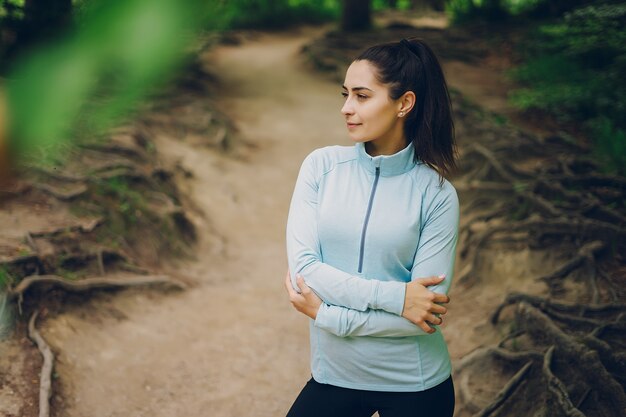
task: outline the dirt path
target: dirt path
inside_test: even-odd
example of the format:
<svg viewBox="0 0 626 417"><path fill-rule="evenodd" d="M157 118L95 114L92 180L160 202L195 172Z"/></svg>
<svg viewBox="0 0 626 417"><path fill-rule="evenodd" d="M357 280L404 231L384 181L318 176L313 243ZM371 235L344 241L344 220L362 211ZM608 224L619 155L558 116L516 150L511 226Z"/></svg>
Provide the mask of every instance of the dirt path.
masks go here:
<svg viewBox="0 0 626 417"><path fill-rule="evenodd" d="M281 285L286 266L284 228L290 196L300 163L311 149L329 144L348 143L340 113L341 99L339 86L309 71L303 64L298 49L319 31L308 29L300 32L260 35L240 46L222 47L203 58L221 78L221 108L236 121L245 139L254 145L242 158L233 158L163 136L156 138L157 149L168 164L178 161L194 175L182 186L205 215L195 219L201 239L196 259L172 268L199 284L184 293L163 295L155 292L135 290L98 297L87 305L70 308L65 314L47 320L42 332L59 355L56 371L64 386L59 406L66 417L163 416L283 416L309 375L307 319L291 310ZM451 324L446 334L454 358L488 339L484 309L476 305L475 295L486 296L494 304L504 290L499 286L486 293L479 288L451 309ZM450 66L451 85L464 86L467 70ZM495 273L509 274L504 286L508 288L524 271L513 274L500 264ZM508 266L525 261L528 254L520 253ZM493 96L493 89L486 85L473 88L483 88ZM492 102L498 107L503 101L497 97Z"/></svg>
<svg viewBox="0 0 626 417"><path fill-rule="evenodd" d="M64 387L63 416L275 416L284 414L309 374L306 319L292 311L284 295L282 280L286 267L284 228L290 196L300 163L306 154L316 147L332 143L345 136L339 110L341 96L336 85L322 80L301 66L298 50L313 32L303 34L262 35L241 47L223 47L205 58L220 76L223 88L223 109L237 121L242 133L256 147L243 159L225 157L205 148L194 147L166 137L157 138L159 153L168 161L178 160L195 175L187 186L196 205L207 214L196 220L201 238L197 260L179 265L178 271L200 284L184 293L165 296L143 291L132 291L99 297L90 305L76 308L46 322L43 332L59 355L56 369ZM213 229L224 238L221 247L213 236Z"/></svg>

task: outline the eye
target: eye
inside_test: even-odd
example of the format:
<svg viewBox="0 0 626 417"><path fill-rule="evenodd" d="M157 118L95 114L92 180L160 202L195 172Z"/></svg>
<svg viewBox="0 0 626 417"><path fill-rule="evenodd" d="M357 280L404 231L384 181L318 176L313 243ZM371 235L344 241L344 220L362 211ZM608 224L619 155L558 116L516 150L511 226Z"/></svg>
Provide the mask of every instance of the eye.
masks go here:
<svg viewBox="0 0 626 417"><path fill-rule="evenodd" d="M358 99L363 100L368 98L368 96L361 94L359 94L357 95Z"/></svg>
<svg viewBox="0 0 626 417"><path fill-rule="evenodd" d="M345 98L348 97L348 93L344 91L340 94Z"/></svg>

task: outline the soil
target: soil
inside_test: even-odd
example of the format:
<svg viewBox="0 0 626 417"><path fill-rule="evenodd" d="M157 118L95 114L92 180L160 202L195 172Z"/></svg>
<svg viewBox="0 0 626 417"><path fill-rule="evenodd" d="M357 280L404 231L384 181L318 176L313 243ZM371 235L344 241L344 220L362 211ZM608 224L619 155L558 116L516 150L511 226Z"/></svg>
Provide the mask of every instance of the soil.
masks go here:
<svg viewBox="0 0 626 417"><path fill-rule="evenodd" d="M235 153L226 154L163 134L154 138L159 157L166 166L179 165L192 176L178 179L180 187L197 211L193 218L199 239L194 259L170 262L163 269L194 284L185 292L168 292L140 289L98 293L87 301L65 305L58 314L39 321L40 331L57 355L54 384L53 415L70 417L159 416L283 416L309 376L308 319L292 310L282 286L286 268L284 229L290 197L301 161L314 148L334 144L349 144L339 110L342 101L339 85L313 72L300 53L300 48L326 28L305 28L281 33L256 33L240 45L224 45L202 55L202 62L218 76L220 89L217 93L221 109L234 120L246 143ZM557 261L527 248L490 247L490 256L479 266L481 283L469 288L452 287L450 309L442 328L454 361L476 348L497 343L504 332L488 323L489 315L509 290L540 294L544 287L532 279ZM498 68L444 60L443 64L449 84L488 109L511 115L517 114L505 101L510 85ZM29 379L0 389L0 414L35 416L33 402L38 392ZM20 374L20 366L38 359L22 340L3 344L0 367L11 375ZM484 391L485 400L475 399L476 404L487 404L500 387L493 385L493 392Z"/></svg>

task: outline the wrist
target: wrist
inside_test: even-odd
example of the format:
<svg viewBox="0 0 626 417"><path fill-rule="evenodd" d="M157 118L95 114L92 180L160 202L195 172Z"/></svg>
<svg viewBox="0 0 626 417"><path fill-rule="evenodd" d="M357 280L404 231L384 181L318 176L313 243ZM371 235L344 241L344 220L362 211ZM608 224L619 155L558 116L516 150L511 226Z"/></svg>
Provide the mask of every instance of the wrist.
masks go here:
<svg viewBox="0 0 626 417"><path fill-rule="evenodd" d="M330 307L328 304L322 303L317 310L315 314L314 322L314 326L322 328L327 330L333 321L332 314L330 314Z"/></svg>
<svg viewBox="0 0 626 417"><path fill-rule="evenodd" d="M405 310L408 287L408 283L405 283L403 287L404 291L402 295L402 307L400 316L404 316Z"/></svg>
<svg viewBox="0 0 626 417"><path fill-rule="evenodd" d="M403 310L406 291L406 283L402 281L379 281L374 305L371 307L374 309L383 310L396 315L401 315Z"/></svg>

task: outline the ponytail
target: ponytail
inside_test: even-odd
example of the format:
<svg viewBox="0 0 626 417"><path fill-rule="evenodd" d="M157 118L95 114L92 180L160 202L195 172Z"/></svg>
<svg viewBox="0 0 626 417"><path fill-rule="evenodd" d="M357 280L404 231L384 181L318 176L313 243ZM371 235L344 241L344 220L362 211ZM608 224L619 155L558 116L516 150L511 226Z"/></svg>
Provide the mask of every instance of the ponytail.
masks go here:
<svg viewBox="0 0 626 417"><path fill-rule="evenodd" d="M434 53L421 39L404 39L399 42L382 44L371 47L358 56L356 61L365 60L376 66L378 81L389 86L391 100L398 100L406 91L412 91L416 97L416 103L406 117L404 131L406 138L414 144L416 162L421 161L437 171L442 180L456 171L456 144L451 102L447 86L442 69Z"/></svg>

